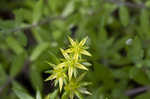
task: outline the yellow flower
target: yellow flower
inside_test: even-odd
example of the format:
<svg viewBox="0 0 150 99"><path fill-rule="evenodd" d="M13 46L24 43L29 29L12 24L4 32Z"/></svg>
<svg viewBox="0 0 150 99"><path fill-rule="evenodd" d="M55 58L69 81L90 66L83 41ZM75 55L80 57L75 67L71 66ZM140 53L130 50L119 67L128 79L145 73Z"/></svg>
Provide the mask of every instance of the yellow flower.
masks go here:
<svg viewBox="0 0 150 99"><path fill-rule="evenodd" d="M77 76L78 69L84 70L88 70L83 64L82 62L86 62L84 61L86 60L82 59L82 54L84 55L91 56L91 55L87 50L86 52L87 46L86 48L85 44L87 40L87 37L80 41L81 42L75 41L69 37L69 42L70 40L71 45L68 49L64 50L65 49L60 49L61 52L64 57L60 63L56 65L49 62L47 63L53 67L53 69L47 72L51 73L51 74L46 80L46 81L55 79L55 84L56 86L59 82L59 88L61 93L62 88L65 88L65 92L64 95L69 95L70 99L74 99L72 98L76 95L78 98L81 94L82 93L87 94L91 94L84 88L83 87L87 85L88 85L88 83L84 83L80 82L83 77L83 75L79 75L81 76L77 79L76 80ZM65 86L65 87L62 86L66 85ZM66 99L68 98L63 98Z"/></svg>
<svg viewBox="0 0 150 99"><path fill-rule="evenodd" d="M78 58L80 55L81 54L89 56L91 56L91 55L88 51L84 50L86 49L86 46L84 46L87 40L87 37L82 40L79 42L76 41L76 43L72 38L68 37L71 44L70 48L64 51L68 53L72 53L75 55L73 56L75 60L78 60Z"/></svg>
<svg viewBox="0 0 150 99"><path fill-rule="evenodd" d="M61 91L63 86L63 82L64 82L67 76L66 75L63 68L58 68L60 69L54 68L52 72L51 76L49 76L46 80L46 81L55 79L55 84L56 86L58 82L59 84L60 91Z"/></svg>
<svg viewBox="0 0 150 99"><path fill-rule="evenodd" d="M83 87L90 85L92 83L87 82L83 82L81 81L84 77L86 74L87 73L84 73L80 75L77 79L73 79L70 81L69 82L65 87L64 90L65 88L65 92L62 97L65 97L65 95L69 95L70 99L73 99L75 95L76 97L77 95L77 97L82 99L82 95L80 94L86 94L90 95L92 94L88 91L87 90L87 89Z"/></svg>
<svg viewBox="0 0 150 99"><path fill-rule="evenodd" d="M68 53L64 52L66 51L62 49L60 49L65 59L64 62L63 62L57 66L57 68L61 68L66 67L68 68L68 73L69 79L71 79L74 72L75 77L76 76L77 72L76 68L84 70L88 70L85 66L79 63L80 61L79 59L77 62L77 60L69 56Z"/></svg>

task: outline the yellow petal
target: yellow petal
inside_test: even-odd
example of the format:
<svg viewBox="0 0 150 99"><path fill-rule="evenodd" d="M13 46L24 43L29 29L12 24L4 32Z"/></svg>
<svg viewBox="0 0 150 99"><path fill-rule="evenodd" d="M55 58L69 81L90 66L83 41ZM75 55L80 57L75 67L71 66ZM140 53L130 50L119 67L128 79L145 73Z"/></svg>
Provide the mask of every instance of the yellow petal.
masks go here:
<svg viewBox="0 0 150 99"><path fill-rule="evenodd" d="M68 53L72 53L73 51L71 47L70 49L66 49L65 52Z"/></svg>
<svg viewBox="0 0 150 99"><path fill-rule="evenodd" d="M60 49L62 53L65 58L65 59L69 59L69 55L62 49Z"/></svg>
<svg viewBox="0 0 150 99"><path fill-rule="evenodd" d="M88 56L92 56L91 55L88 51L84 50L80 50L82 51L80 53Z"/></svg>
<svg viewBox="0 0 150 99"><path fill-rule="evenodd" d="M76 45L76 43L72 38L68 37L69 40L72 46Z"/></svg>
<svg viewBox="0 0 150 99"><path fill-rule="evenodd" d="M65 67L65 63L64 62L59 64L58 64L56 68L56 69Z"/></svg>
<svg viewBox="0 0 150 99"><path fill-rule="evenodd" d="M52 66L53 67L57 66L56 65L49 62L48 61L48 65Z"/></svg>
<svg viewBox="0 0 150 99"><path fill-rule="evenodd" d="M73 72L73 67L69 67L68 72L69 80L71 80Z"/></svg>
<svg viewBox="0 0 150 99"><path fill-rule="evenodd" d="M80 54L76 53L74 55L75 62L79 61L78 60L79 55Z"/></svg>
<svg viewBox="0 0 150 99"><path fill-rule="evenodd" d="M77 77L77 69L75 67L73 71L75 78Z"/></svg>
<svg viewBox="0 0 150 99"><path fill-rule="evenodd" d="M63 79L61 78L59 78L59 82L60 92L62 91L63 83Z"/></svg>
<svg viewBox="0 0 150 99"><path fill-rule="evenodd" d="M54 75L52 75L48 77L45 81L47 81L55 79L57 77Z"/></svg>
<svg viewBox="0 0 150 99"><path fill-rule="evenodd" d="M79 46L82 47L86 42L88 38L89 37L85 37L81 42L80 40Z"/></svg>
<svg viewBox="0 0 150 99"><path fill-rule="evenodd" d="M85 66L79 63L77 63L76 66L77 68L85 70L88 70Z"/></svg>

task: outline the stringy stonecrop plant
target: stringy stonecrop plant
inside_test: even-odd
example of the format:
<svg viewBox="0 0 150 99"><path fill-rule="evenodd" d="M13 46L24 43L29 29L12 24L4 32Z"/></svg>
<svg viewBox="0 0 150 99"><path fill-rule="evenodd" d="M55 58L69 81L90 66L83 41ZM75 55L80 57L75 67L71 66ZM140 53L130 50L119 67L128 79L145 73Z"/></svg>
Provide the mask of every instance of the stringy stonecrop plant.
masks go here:
<svg viewBox="0 0 150 99"><path fill-rule="evenodd" d="M48 63L51 67L52 65L53 70L50 71L51 75L46 79L46 81L55 79L54 80L55 84L55 87L58 83L59 85L60 93L64 88L63 96L62 94L62 99L69 99L67 98L73 99L75 96L79 98L79 99L83 99L82 94L91 94L91 93L87 91L84 87L90 84L89 82L82 82L82 80L84 77L86 73L87 70L88 72L88 68L82 64L87 61L82 57L83 55L90 56L92 55L87 51L86 52L87 46L86 48L85 44L87 40L87 37L80 41L81 42L75 41L72 38L68 37L69 41L70 41L70 45L68 49L60 49L61 52L64 58L60 60L62 62L56 65L49 62ZM81 74L81 71L79 74L79 70L85 70L83 71L85 72Z"/></svg>

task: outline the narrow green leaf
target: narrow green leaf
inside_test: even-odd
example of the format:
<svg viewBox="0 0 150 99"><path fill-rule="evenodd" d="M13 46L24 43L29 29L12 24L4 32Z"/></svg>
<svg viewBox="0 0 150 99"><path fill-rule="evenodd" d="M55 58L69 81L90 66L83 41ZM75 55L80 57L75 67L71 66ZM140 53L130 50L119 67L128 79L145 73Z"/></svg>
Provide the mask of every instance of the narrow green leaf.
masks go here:
<svg viewBox="0 0 150 99"><path fill-rule="evenodd" d="M10 68L10 75L11 77L15 77L21 70L24 65L25 57L26 59L26 54L24 53L22 53L20 54L15 57L14 58L12 62L12 64Z"/></svg>
<svg viewBox="0 0 150 99"><path fill-rule="evenodd" d="M40 73L37 69L37 67L33 65L32 67L31 65L30 72L30 78L32 85L35 90L39 89L41 91L43 88L43 80Z"/></svg>
<svg viewBox="0 0 150 99"><path fill-rule="evenodd" d="M27 45L27 39L26 35L22 32L18 32L17 35L17 40L19 41L20 45L25 46Z"/></svg>
<svg viewBox="0 0 150 99"><path fill-rule="evenodd" d="M30 60L33 61L37 59L48 47L50 45L46 42L42 42L44 43L41 43L38 45L36 47L33 51L30 57Z"/></svg>
<svg viewBox="0 0 150 99"><path fill-rule="evenodd" d="M8 37L6 40L8 46L17 54L19 54L23 52L25 50L23 48L19 43L14 37Z"/></svg>
<svg viewBox="0 0 150 99"><path fill-rule="evenodd" d="M150 7L150 1L148 1L150 0L146 1L145 5L148 7Z"/></svg>
<svg viewBox="0 0 150 99"><path fill-rule="evenodd" d="M137 37L135 37L131 45L128 46L128 53L127 54L129 59L135 63L139 63L142 59L144 55L144 50L143 52L142 44L139 38Z"/></svg>
<svg viewBox="0 0 150 99"><path fill-rule="evenodd" d="M44 41L41 35L41 32L39 31L40 29L41 28L37 27L33 29L32 28L32 32L34 37L38 43L40 43Z"/></svg>
<svg viewBox="0 0 150 99"><path fill-rule="evenodd" d="M119 10L119 14L120 20L123 26L127 26L129 23L129 12L127 7L125 6L120 6Z"/></svg>
<svg viewBox="0 0 150 99"><path fill-rule="evenodd" d="M43 4L43 0L41 0L37 1L37 3L35 5L35 6L33 10L33 24L36 24L40 19L42 15L43 10L42 12Z"/></svg>
<svg viewBox="0 0 150 99"><path fill-rule="evenodd" d="M17 81L13 81L12 84L12 89L16 89L20 90L25 93L28 93L28 90L18 82Z"/></svg>
<svg viewBox="0 0 150 99"><path fill-rule="evenodd" d="M0 65L0 86L4 84L7 78L7 76L1 64Z"/></svg>
<svg viewBox="0 0 150 99"><path fill-rule="evenodd" d="M19 87L17 83L14 83L13 86L13 90L15 94L16 94L19 99L34 99L31 95L26 92L19 84Z"/></svg>
<svg viewBox="0 0 150 99"><path fill-rule="evenodd" d="M49 57L52 63L56 64L60 63L60 61L56 55L54 53L50 52L49 53Z"/></svg>
<svg viewBox="0 0 150 99"><path fill-rule="evenodd" d="M17 89L13 89L13 90L18 97L20 99L35 99L29 95L30 94L25 93L20 90Z"/></svg>
<svg viewBox="0 0 150 99"><path fill-rule="evenodd" d="M75 1L71 0L67 5L64 10L62 14L63 17L65 17L71 14L74 10L74 2Z"/></svg>
<svg viewBox="0 0 150 99"><path fill-rule="evenodd" d="M140 25L143 32L146 33L150 31L148 31L149 29L149 11L145 10L147 9L143 9L141 10L140 19Z"/></svg>

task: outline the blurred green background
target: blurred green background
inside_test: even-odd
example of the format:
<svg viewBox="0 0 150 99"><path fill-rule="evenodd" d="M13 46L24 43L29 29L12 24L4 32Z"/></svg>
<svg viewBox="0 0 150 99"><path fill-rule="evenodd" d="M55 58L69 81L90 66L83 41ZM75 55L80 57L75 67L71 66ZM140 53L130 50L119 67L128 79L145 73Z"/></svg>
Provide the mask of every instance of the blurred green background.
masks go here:
<svg viewBox="0 0 150 99"><path fill-rule="evenodd" d="M0 99L41 99L34 97L41 94L44 99L49 94L51 99L59 99L60 93L55 90L53 81L45 82L44 80L49 76L43 72L50 68L46 62L49 61L53 63L58 63L58 58L62 56L58 48L65 48L69 43L66 36L70 36L74 39L79 40L87 36L89 37L87 44L89 47L89 51L93 56L87 59L92 65L85 80L92 82L92 85L88 88L93 95L84 97L84 99L150 99L150 27L149 29L150 23L149 19L150 17L150 0L0 0Z"/></svg>

